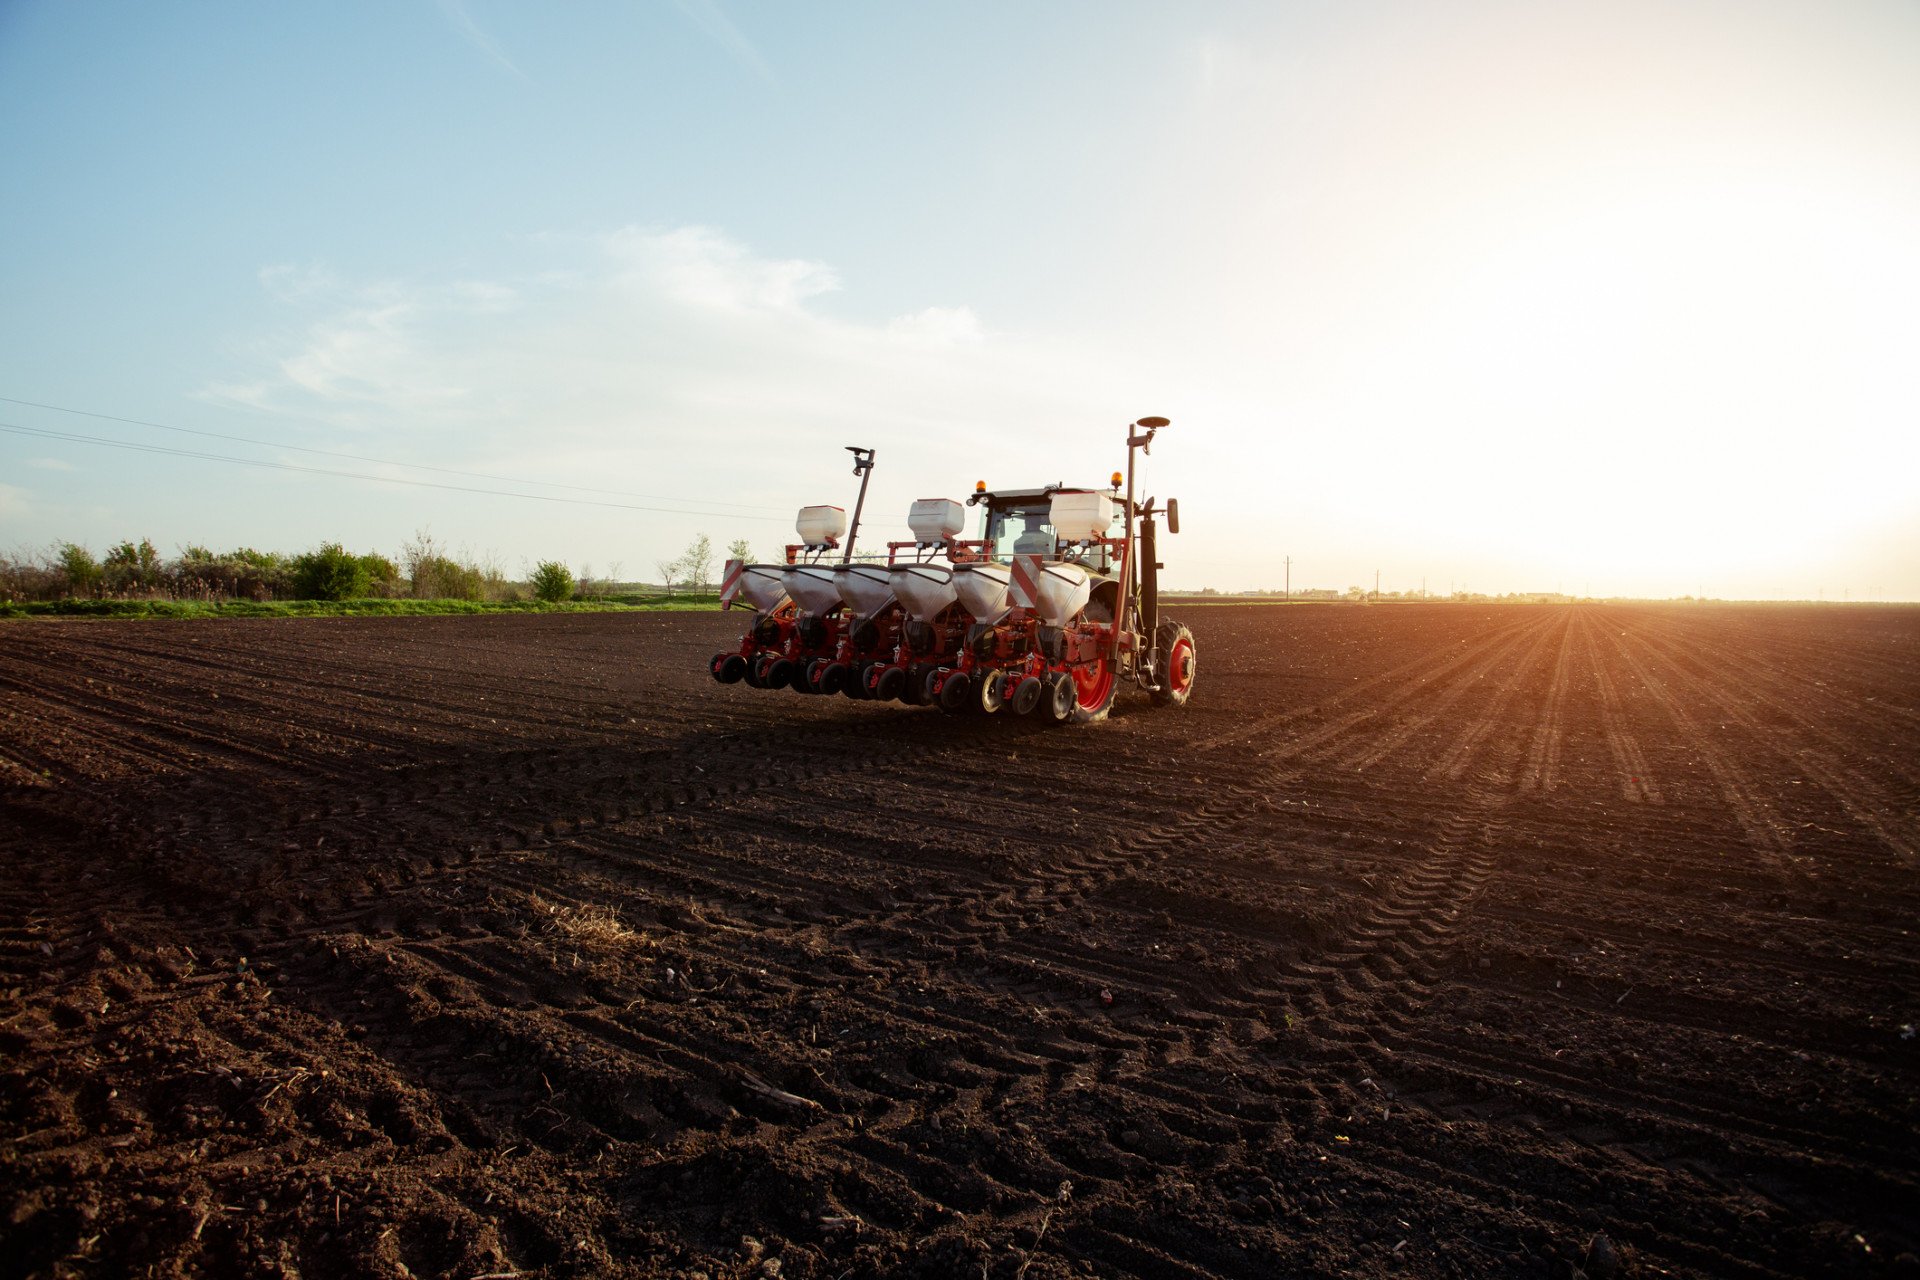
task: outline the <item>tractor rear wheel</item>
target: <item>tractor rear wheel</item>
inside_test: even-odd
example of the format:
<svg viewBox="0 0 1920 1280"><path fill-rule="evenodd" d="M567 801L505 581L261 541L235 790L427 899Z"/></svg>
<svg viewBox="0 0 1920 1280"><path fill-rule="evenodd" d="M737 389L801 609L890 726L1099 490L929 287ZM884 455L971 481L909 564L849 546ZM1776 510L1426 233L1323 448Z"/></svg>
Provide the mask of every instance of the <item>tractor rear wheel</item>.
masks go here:
<svg viewBox="0 0 1920 1280"><path fill-rule="evenodd" d="M1197 676L1197 652L1192 634L1186 625L1170 620L1160 622L1156 632L1156 644L1161 656L1161 670L1157 672L1159 687L1150 694L1153 706L1182 706L1187 702Z"/></svg>

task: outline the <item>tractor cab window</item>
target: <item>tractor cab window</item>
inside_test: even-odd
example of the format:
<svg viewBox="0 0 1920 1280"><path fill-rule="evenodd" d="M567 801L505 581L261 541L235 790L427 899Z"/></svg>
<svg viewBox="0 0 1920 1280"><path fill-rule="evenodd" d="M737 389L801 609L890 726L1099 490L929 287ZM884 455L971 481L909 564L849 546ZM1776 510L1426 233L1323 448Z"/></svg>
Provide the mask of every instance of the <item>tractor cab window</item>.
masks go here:
<svg viewBox="0 0 1920 1280"><path fill-rule="evenodd" d="M989 545L989 557L1004 562L1016 555L1036 555L1053 556L1060 553L1056 531L1051 523L1051 502L1028 502L990 509L986 516L985 538ZM1112 573L1112 556L1103 545L1084 549L1076 546L1066 549L1065 557L1098 573Z"/></svg>
<svg viewBox="0 0 1920 1280"><path fill-rule="evenodd" d="M1054 555L1058 539L1050 522L1050 504L1042 503L991 510L988 517L987 537L992 558L1004 560L1015 555Z"/></svg>

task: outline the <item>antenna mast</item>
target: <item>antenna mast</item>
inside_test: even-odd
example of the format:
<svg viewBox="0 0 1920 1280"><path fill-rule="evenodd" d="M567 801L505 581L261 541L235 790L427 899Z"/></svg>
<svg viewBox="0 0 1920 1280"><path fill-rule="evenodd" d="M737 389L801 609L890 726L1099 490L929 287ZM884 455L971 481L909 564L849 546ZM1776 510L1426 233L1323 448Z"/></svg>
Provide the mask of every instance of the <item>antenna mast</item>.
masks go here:
<svg viewBox="0 0 1920 1280"><path fill-rule="evenodd" d="M842 562L849 563L852 558L868 483L874 463L875 449L847 446L847 450L855 454L854 474L861 478L861 484Z"/></svg>

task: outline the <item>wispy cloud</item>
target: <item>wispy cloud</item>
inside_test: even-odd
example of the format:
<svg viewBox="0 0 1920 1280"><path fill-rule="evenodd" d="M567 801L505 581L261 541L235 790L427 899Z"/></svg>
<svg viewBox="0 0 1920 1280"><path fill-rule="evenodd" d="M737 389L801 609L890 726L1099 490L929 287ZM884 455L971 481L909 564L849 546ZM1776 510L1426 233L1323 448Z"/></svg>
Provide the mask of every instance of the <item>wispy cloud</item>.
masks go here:
<svg viewBox="0 0 1920 1280"><path fill-rule="evenodd" d="M769 84L774 83L771 71L759 52L719 7L715 0L672 0L676 8L703 33L720 45L734 58Z"/></svg>
<svg viewBox="0 0 1920 1280"><path fill-rule="evenodd" d="M50 458L33 458L27 460L27 465L38 469L60 471L73 471L77 469L73 464L60 459Z"/></svg>
<svg viewBox="0 0 1920 1280"><path fill-rule="evenodd" d="M275 293L305 327L257 353L265 367L254 377L206 387L207 398L375 435L397 456L431 451L533 478L624 476L635 490L658 492L661 484L740 501L784 504L813 492L810 468L832 486L841 444L883 444L890 469L873 494L878 530L930 484L971 484L953 471L953 440L988 453L1018 451L1023 479L1082 471L1090 429L1140 412L1127 397L1142 375L1110 368L1068 343L993 331L966 305L933 305L888 319L854 321L827 314L815 304L842 283L830 265L764 255L712 228L692 226L538 240L517 272L500 278L371 283L327 294Z"/></svg>
<svg viewBox="0 0 1920 1280"><path fill-rule="evenodd" d="M438 0L440 11L454 29L489 57L516 76L525 79L525 73L504 54L493 37L478 24L469 11L465 0Z"/></svg>

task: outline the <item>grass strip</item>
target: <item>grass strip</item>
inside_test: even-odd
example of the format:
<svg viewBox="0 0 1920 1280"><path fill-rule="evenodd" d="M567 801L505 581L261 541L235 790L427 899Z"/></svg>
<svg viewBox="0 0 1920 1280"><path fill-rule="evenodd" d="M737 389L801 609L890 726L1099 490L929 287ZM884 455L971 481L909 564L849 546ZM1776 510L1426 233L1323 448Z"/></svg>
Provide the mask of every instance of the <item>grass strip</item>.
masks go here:
<svg viewBox="0 0 1920 1280"><path fill-rule="evenodd" d="M247 601L95 600L73 599L43 602L0 604L0 619L47 618L162 619L458 615L504 613L565 613L684 610L717 610L717 596L642 597L626 596L594 600L558 602L477 602L460 600L364 599L341 601Z"/></svg>

